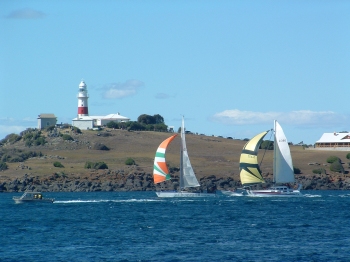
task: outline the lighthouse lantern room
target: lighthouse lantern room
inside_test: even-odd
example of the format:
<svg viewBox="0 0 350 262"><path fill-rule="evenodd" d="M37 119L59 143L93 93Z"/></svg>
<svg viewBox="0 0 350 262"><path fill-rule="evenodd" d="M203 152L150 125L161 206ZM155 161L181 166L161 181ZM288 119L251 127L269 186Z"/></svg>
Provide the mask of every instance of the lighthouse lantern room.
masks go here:
<svg viewBox="0 0 350 262"><path fill-rule="evenodd" d="M88 113L88 97L87 86L83 80L82 80L80 84L79 85L79 92L77 96L78 98L78 117L86 116L90 115Z"/></svg>

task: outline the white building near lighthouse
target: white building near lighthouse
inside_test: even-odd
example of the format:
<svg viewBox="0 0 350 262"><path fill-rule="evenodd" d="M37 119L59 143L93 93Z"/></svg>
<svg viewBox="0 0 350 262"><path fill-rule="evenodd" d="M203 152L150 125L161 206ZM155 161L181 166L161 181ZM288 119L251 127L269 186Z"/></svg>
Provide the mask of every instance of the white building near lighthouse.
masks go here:
<svg viewBox="0 0 350 262"><path fill-rule="evenodd" d="M77 117L72 120L72 126L76 127L82 130L97 128L104 126L109 122L113 121L114 122L126 122L131 120L126 117L122 116L118 113L114 114L110 114L105 116L89 116L88 103L89 94L88 96L87 86L83 80L79 85L79 92L77 96L78 100L78 112Z"/></svg>

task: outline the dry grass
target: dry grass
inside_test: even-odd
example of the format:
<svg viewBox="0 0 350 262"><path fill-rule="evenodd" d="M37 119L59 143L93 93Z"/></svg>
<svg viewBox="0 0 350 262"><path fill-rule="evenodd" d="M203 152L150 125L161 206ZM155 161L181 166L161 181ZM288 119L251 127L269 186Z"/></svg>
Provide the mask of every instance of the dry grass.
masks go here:
<svg viewBox="0 0 350 262"><path fill-rule="evenodd" d="M111 170L126 169L125 160L129 157L133 158L139 167L148 173L152 173L154 155L159 144L172 134L155 132L129 132L122 130L110 130L111 137L96 136L97 131L86 131L81 135L71 134L76 142L67 142L59 138L47 138L49 143L44 146L27 149L20 143L13 145L8 145L4 147L14 147L30 150L40 151L48 157L44 159L32 158L23 163L24 169L20 167L20 163L9 163L9 169L0 173L0 180L13 179L28 174L41 177L50 175L55 172L64 172L67 176L87 175L92 171L84 169L85 161L104 161ZM197 135L186 135L188 153L198 178L213 175L220 177L231 177L238 180L239 157L245 141ZM294 166L300 169L304 176L313 176L312 170L318 167L308 163L326 164L326 159L333 154L347 163L346 151L321 151L305 150L299 146L291 146L291 151ZM180 145L180 137L177 137L167 149L167 162L172 167L179 167ZM260 151L259 156L260 160L264 157L261 168L264 173L272 173L272 151ZM89 149L96 143L101 143L109 147L110 151L104 151ZM56 161L61 162L65 168L55 168L52 163ZM59 160L57 156L64 158Z"/></svg>

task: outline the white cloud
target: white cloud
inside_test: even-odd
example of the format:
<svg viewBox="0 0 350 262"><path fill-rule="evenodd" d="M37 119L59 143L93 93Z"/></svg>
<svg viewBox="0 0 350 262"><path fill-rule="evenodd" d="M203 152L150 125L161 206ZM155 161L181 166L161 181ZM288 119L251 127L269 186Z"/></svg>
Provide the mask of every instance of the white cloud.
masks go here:
<svg viewBox="0 0 350 262"><path fill-rule="evenodd" d="M329 127L337 125L342 125L350 119L348 115L339 114L331 111L318 111L303 110L287 112L261 112L245 111L241 111L237 109L227 110L216 114L211 117L212 121L218 122L229 125L247 125L266 124L270 124L275 120L287 124L298 126L313 127L318 126Z"/></svg>
<svg viewBox="0 0 350 262"><path fill-rule="evenodd" d="M143 86L145 84L144 83L138 80L129 80L124 83L112 83L107 85L103 88L102 89L104 90L103 94L103 98L108 99L117 99L126 97L134 95L138 92L139 88Z"/></svg>
<svg viewBox="0 0 350 262"><path fill-rule="evenodd" d="M34 10L29 8L24 8L26 9L22 9L16 10L10 13L6 18L13 19L39 19L45 17L45 15L43 12Z"/></svg>

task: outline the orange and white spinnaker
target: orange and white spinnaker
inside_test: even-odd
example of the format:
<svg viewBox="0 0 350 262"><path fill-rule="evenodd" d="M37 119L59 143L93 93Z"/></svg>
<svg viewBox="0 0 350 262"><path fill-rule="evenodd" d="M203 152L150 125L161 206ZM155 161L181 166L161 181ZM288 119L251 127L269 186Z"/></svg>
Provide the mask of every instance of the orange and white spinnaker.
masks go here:
<svg viewBox="0 0 350 262"><path fill-rule="evenodd" d="M174 135L164 140L159 146L156 152L154 162L154 168L153 172L154 184L159 183L171 179L170 176L168 168L166 164L166 162L165 155L167 147L177 135L177 134Z"/></svg>

